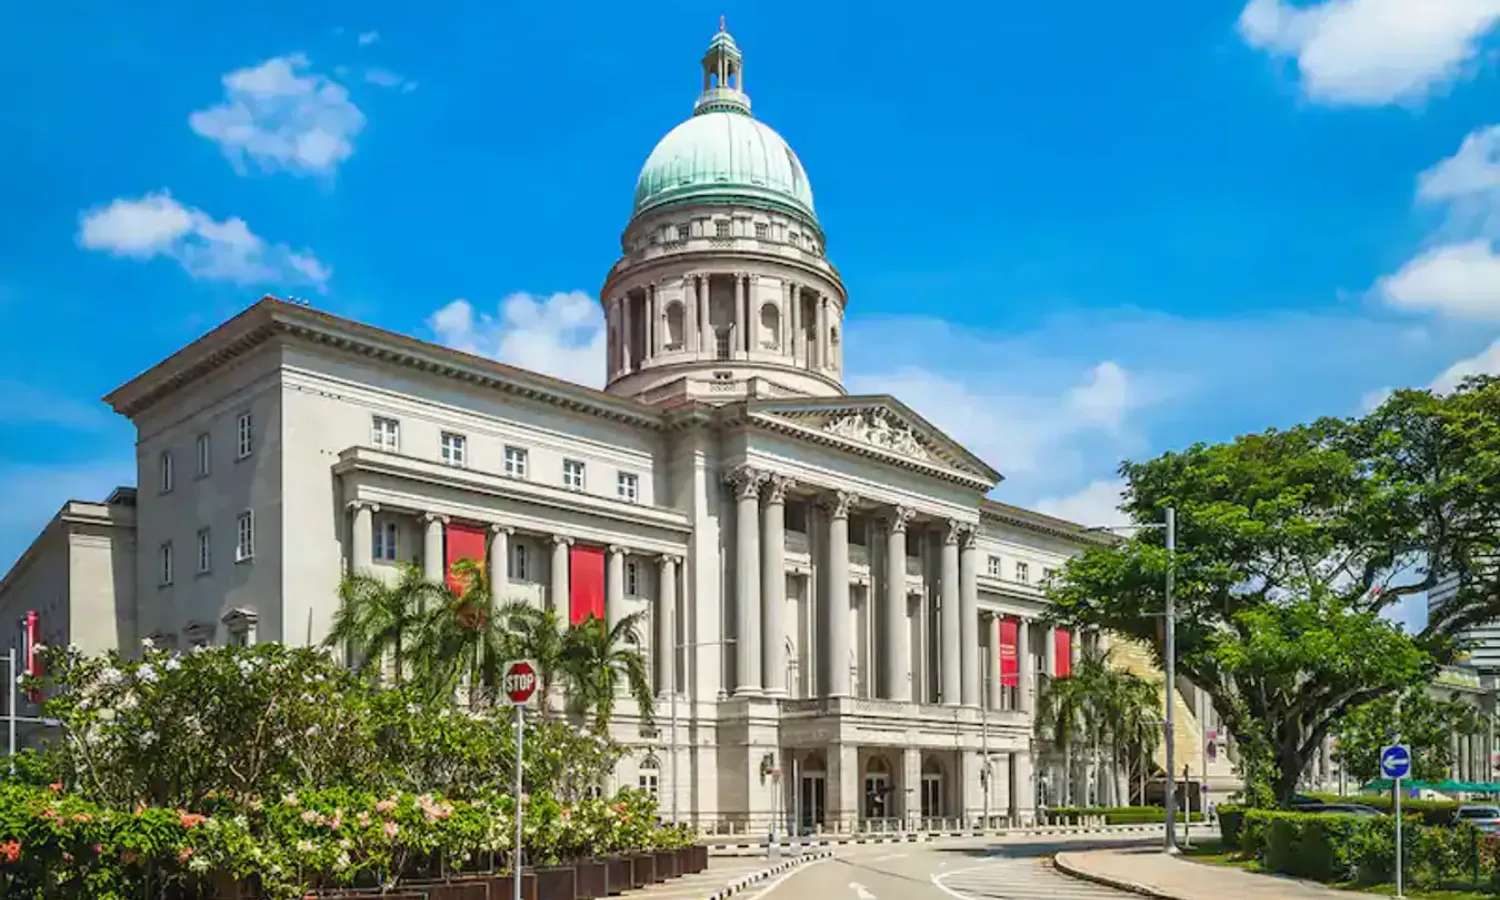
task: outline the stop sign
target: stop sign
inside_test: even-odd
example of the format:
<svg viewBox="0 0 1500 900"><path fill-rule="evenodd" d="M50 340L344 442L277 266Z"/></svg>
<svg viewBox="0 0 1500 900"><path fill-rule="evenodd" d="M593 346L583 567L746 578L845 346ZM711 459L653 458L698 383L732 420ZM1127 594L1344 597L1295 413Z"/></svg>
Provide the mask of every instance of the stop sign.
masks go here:
<svg viewBox="0 0 1500 900"><path fill-rule="evenodd" d="M523 659L507 662L504 668L501 683L502 691L508 701L508 705L516 706L529 704L538 687L538 677L535 665L532 661Z"/></svg>

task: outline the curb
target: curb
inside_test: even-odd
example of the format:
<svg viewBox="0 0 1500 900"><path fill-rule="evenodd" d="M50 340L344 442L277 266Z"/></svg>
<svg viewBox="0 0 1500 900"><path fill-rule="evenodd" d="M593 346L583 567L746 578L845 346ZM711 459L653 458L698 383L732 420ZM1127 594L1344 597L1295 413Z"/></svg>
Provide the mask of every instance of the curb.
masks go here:
<svg viewBox="0 0 1500 900"><path fill-rule="evenodd" d="M1064 860L1068 853L1064 852L1053 855L1052 860L1055 869L1073 878L1128 892L1161 900L1179 900L1177 895L1164 892L1149 886L1125 880L1100 875L1086 870Z"/></svg>
<svg viewBox="0 0 1500 900"><path fill-rule="evenodd" d="M706 900L723 900L736 894L757 883L811 861L832 857L832 852L824 850L807 854L781 862L776 865L742 877L707 895Z"/></svg>
<svg viewBox="0 0 1500 900"><path fill-rule="evenodd" d="M924 843L946 838L1021 837L1055 835L1160 833L1161 825L1077 826L1052 826L980 831L959 830L938 832L915 832L893 835L858 835L810 837L799 841L800 847L834 847L852 845L899 843ZM722 856L745 855L768 851L769 845L767 841L717 842L705 842L712 854ZM782 840L779 845L786 850L793 848L791 843Z"/></svg>

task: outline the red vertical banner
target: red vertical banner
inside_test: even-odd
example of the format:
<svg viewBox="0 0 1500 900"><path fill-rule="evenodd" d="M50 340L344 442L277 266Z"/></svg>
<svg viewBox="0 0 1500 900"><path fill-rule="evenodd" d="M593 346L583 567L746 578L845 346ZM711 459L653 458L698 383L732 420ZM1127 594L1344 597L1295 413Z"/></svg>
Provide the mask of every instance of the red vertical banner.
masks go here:
<svg viewBox="0 0 1500 900"><path fill-rule="evenodd" d="M1071 674L1071 632L1066 629L1055 629L1055 671L1054 676L1058 678L1068 678Z"/></svg>
<svg viewBox="0 0 1500 900"><path fill-rule="evenodd" d="M602 621L605 617L605 557L604 548L574 544L570 550L570 570L569 575L570 597L569 618L570 624L577 624L592 616Z"/></svg>
<svg viewBox="0 0 1500 900"><path fill-rule="evenodd" d="M1019 663L1017 651L1019 621L1015 618L1005 617L999 623L1000 640L999 645L999 669L1002 687L1013 687L1019 685Z"/></svg>
<svg viewBox="0 0 1500 900"><path fill-rule="evenodd" d="M43 673L43 662L35 648L40 644L39 614L34 610L29 610L24 617L23 628L22 671L34 677L41 677ZM27 690L27 698L35 704L41 701L41 693L36 690ZM16 714L13 709L10 714Z"/></svg>
<svg viewBox="0 0 1500 900"><path fill-rule="evenodd" d="M455 578L453 571L453 564L462 559L471 559L482 567L485 559L486 549L486 532L485 527L454 522L450 522L445 527L445 575L448 588L460 594L466 586L462 579Z"/></svg>

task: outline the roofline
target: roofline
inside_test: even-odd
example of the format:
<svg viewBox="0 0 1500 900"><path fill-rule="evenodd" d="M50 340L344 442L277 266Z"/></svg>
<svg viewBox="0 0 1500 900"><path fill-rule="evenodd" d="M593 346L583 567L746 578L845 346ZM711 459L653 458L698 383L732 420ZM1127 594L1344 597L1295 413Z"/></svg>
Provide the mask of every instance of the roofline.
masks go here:
<svg viewBox="0 0 1500 900"><path fill-rule="evenodd" d="M651 429L661 429L664 424L660 411L640 402L352 320L267 295L253 305L104 396L115 412L128 416L136 415L190 380L258 346L279 334L290 334L459 379L489 385L545 402Z"/></svg>
<svg viewBox="0 0 1500 900"><path fill-rule="evenodd" d="M117 520L107 512L103 516L87 514L74 510L75 505L101 507L107 511L116 507L132 511L130 518L134 518L134 507L130 504L91 500L74 499L66 500L46 523L22 552L16 558L0 580L0 596L10 588L20 572L39 551L40 546L46 537L63 524L92 524L119 527L134 527L134 522L127 523ZM120 486L111 491L110 497L114 497L127 488Z"/></svg>
<svg viewBox="0 0 1500 900"><path fill-rule="evenodd" d="M1118 542L1119 538L1107 532L1092 530L1078 523L991 499L986 497L980 504L981 519L986 517L1047 535L1104 546L1112 545Z"/></svg>

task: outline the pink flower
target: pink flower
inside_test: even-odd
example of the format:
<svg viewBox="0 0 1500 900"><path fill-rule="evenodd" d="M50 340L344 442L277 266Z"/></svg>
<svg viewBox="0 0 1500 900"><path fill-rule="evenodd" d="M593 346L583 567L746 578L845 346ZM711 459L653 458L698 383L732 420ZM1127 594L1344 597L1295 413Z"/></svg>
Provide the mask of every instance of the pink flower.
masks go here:
<svg viewBox="0 0 1500 900"><path fill-rule="evenodd" d="M398 833L399 829L397 824L391 820L384 823L383 830L387 839L394 840Z"/></svg>
<svg viewBox="0 0 1500 900"><path fill-rule="evenodd" d="M49 790L55 793L61 793L65 787L61 781L59 782L55 782L48 785Z"/></svg>
<svg viewBox="0 0 1500 900"><path fill-rule="evenodd" d="M185 829L191 829L205 821L206 817L203 815L179 810L179 823Z"/></svg>
<svg viewBox="0 0 1500 900"><path fill-rule="evenodd" d="M12 839L0 844L0 864L13 864L20 860L22 846L19 841Z"/></svg>
<svg viewBox="0 0 1500 900"><path fill-rule="evenodd" d="M396 802L393 800L381 800L375 804L375 811L380 814L386 814L392 811L396 808Z"/></svg>
<svg viewBox="0 0 1500 900"><path fill-rule="evenodd" d="M307 810L302 813L300 817L303 822L307 824L316 824L322 821L322 816L315 810Z"/></svg>
<svg viewBox="0 0 1500 900"><path fill-rule="evenodd" d="M185 863L193 856L194 852L193 847L184 847L178 852L177 857L179 863Z"/></svg>

